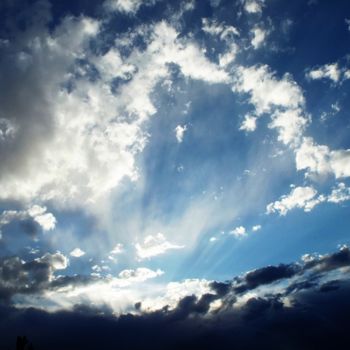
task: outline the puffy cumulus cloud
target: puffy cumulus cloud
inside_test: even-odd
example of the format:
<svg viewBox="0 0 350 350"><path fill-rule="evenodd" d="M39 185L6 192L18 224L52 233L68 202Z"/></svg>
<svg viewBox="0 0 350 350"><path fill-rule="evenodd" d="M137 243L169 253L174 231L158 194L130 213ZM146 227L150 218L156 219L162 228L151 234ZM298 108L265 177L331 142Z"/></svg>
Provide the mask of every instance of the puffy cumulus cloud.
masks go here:
<svg viewBox="0 0 350 350"><path fill-rule="evenodd" d="M74 249L70 252L70 256L77 258L84 256L86 253L82 250L80 248L76 248Z"/></svg>
<svg viewBox="0 0 350 350"><path fill-rule="evenodd" d="M224 42L225 46L224 52L220 53L218 57L219 59L219 66L223 68L227 68L227 66L231 64L235 59L238 51L238 47L235 42L236 38L240 36L239 31L235 27L227 25L223 23L219 23L215 20L211 20L210 18L203 18L202 21L202 30L210 35L215 37Z"/></svg>
<svg viewBox="0 0 350 350"><path fill-rule="evenodd" d="M261 13L264 5L265 5L265 0L245 0L244 3L244 10L249 13Z"/></svg>
<svg viewBox="0 0 350 350"><path fill-rule="evenodd" d="M118 276L122 280L124 280L128 282L143 282L149 279L151 279L161 275L165 272L159 269L155 271L154 271L150 269L142 267L140 267L135 270L131 269L127 269L120 272Z"/></svg>
<svg viewBox="0 0 350 350"><path fill-rule="evenodd" d="M124 248L123 244L119 243L117 244L116 244L112 250L111 249L110 254L115 255L121 254L124 250Z"/></svg>
<svg viewBox="0 0 350 350"><path fill-rule="evenodd" d="M231 234L238 238L238 237L242 237L246 235L247 233L245 227L241 226L239 226L235 228L229 233Z"/></svg>
<svg viewBox="0 0 350 350"><path fill-rule="evenodd" d="M303 133L310 121L310 120L300 108L296 109L288 109L284 111L277 111L272 115L272 119L268 126L269 128L273 129L277 129L278 133L278 140L287 145L292 145L290 146L298 145L303 134Z"/></svg>
<svg viewBox="0 0 350 350"><path fill-rule="evenodd" d="M187 130L187 125L177 125L174 131L175 131L175 135L178 143L182 143L184 135Z"/></svg>
<svg viewBox="0 0 350 350"><path fill-rule="evenodd" d="M304 98L301 89L291 77L290 75L286 74L280 80L272 73L267 65L255 65L257 66L245 67L238 67L236 74L236 80L233 87L233 91L244 93L248 93L250 96L250 101L255 107L258 115L265 113L271 112L272 108L277 107L295 109L304 105Z"/></svg>
<svg viewBox="0 0 350 350"><path fill-rule="evenodd" d="M256 27L251 30L252 37L251 42L251 44L255 50L263 46L265 40L268 34L268 32L262 28L258 27Z"/></svg>
<svg viewBox="0 0 350 350"><path fill-rule="evenodd" d="M143 32L136 28L137 35L143 35L147 45L146 49L141 51L135 46L129 56L122 59L118 47L132 47L133 32L129 36L130 42L124 43L122 37L116 39L115 45L101 55L91 51L89 43L98 36L100 23L90 18L82 16L78 18L67 17L56 27L50 31L45 24L38 28L29 28L25 35L16 37L1 49L1 87L0 101L2 106L1 127L1 199L16 199L30 201L37 199L43 201L52 200L60 204L69 202L73 205L92 203L111 192L123 178L137 179L136 155L143 150L148 136L143 127L143 122L157 111L151 100L151 95L157 84L169 74L169 63L177 64L185 77L202 80L208 83L226 83L230 78L225 71L206 57L202 49L189 38L178 38L178 32L165 22L152 24ZM112 87L115 77L123 81L117 92Z"/></svg>
<svg viewBox="0 0 350 350"><path fill-rule="evenodd" d="M317 192L313 187L307 186L305 187L297 187L293 188L291 192L287 195L282 196L279 201L268 204L266 209L268 214L272 213L277 212L281 215L286 215L288 211L289 211L295 208L301 208L305 211L310 211L316 204L314 200L317 194Z"/></svg>
<svg viewBox="0 0 350 350"><path fill-rule="evenodd" d="M104 6L107 10L111 11L115 11L130 14L135 15L138 11L141 6L151 6L155 4L155 3L160 0L108 0L104 2Z"/></svg>
<svg viewBox="0 0 350 350"><path fill-rule="evenodd" d="M255 232L256 232L262 229L262 226L260 225L255 225L252 227L252 231Z"/></svg>
<svg viewBox="0 0 350 350"><path fill-rule="evenodd" d="M38 232L38 228L34 225L37 224L43 231L49 231L54 229L56 225L57 221L55 217L52 213L47 212L47 208L44 206L34 205L25 210L7 210L3 211L0 215L0 229L5 226L13 222L28 223L23 225L24 230L31 235L36 235Z"/></svg>
<svg viewBox="0 0 350 350"><path fill-rule="evenodd" d="M327 198L328 202L335 203L339 203L350 200L350 188L345 185L345 183L341 183L343 182L339 183L338 183L336 187L332 189L332 191L328 196Z"/></svg>
<svg viewBox="0 0 350 350"><path fill-rule="evenodd" d="M328 79L332 81L333 83L337 83L340 79L341 75L341 71L337 63L333 63L335 64L328 64L321 66L320 67L309 71L306 75L310 80Z"/></svg>
<svg viewBox="0 0 350 350"><path fill-rule="evenodd" d="M179 249L185 248L184 246L170 243L162 233L158 233L155 235L149 235L145 237L142 244L138 243L135 244L137 255L139 259L145 259L160 255L165 253L170 250Z"/></svg>
<svg viewBox="0 0 350 350"><path fill-rule="evenodd" d="M257 126L256 125L257 117L249 115L246 115L239 129L239 130L243 130L247 132L250 132L255 131Z"/></svg>
<svg viewBox="0 0 350 350"><path fill-rule="evenodd" d="M297 170L306 170L306 176L319 175L323 176L325 175L332 174L337 178L350 177L350 150L330 150L328 146L322 145L318 145L311 137L305 137L300 147L296 151L296 166Z"/></svg>
<svg viewBox="0 0 350 350"><path fill-rule="evenodd" d="M217 36L222 40L232 39L234 36L238 36L240 35L238 29L233 26L229 26L223 23L219 23L215 20L213 20L209 18L203 18L202 21L202 30L207 33L213 36Z"/></svg>
<svg viewBox="0 0 350 350"><path fill-rule="evenodd" d="M347 317L350 310L349 296L350 288L348 275L350 264L349 248L343 246L338 252L322 256L317 256L305 262L271 266L249 272L231 281L204 283L204 288L199 288L199 280L193 284L194 288L183 294L181 292L189 285L188 281L176 286L170 294L177 297L173 306L166 305L157 310L150 310L144 307L142 302L135 302L135 309L115 317L109 306L104 304L77 304L70 310L59 310L48 313L33 307L17 309L13 307L1 306L1 316L0 327L4 346L11 345L21 325L25 324L35 346L41 346L52 349L83 347L87 349L98 349L102 338L111 345L117 341L120 349L178 349L187 348L216 349L219 343L221 349L231 349L235 347L247 349L256 349L257 342L263 347L272 349L285 344L292 348L306 350L314 347L318 349L341 348L348 337ZM61 328L65 324L67 332L66 337L61 337Z"/></svg>
<svg viewBox="0 0 350 350"><path fill-rule="evenodd" d="M318 205L326 202L338 204L350 200L350 188L341 182L334 186L329 194L321 194L317 196L317 191L312 187L297 187L293 189L289 195L282 196L280 200L272 203L268 204L267 209L267 213L270 214L278 211L280 215L286 215L288 211L297 208L302 208L306 212L308 212L315 208Z"/></svg>

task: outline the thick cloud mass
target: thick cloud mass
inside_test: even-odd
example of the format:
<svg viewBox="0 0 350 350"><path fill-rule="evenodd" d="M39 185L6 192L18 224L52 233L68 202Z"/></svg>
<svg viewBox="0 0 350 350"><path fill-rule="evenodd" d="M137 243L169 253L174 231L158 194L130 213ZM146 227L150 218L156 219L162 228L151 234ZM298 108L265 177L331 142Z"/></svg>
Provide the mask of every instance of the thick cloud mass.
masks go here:
<svg viewBox="0 0 350 350"><path fill-rule="evenodd" d="M142 302L136 303L133 314L123 314L116 317L107 305L98 307L86 304L77 304L69 311L60 311L49 313L35 308L19 309L7 304L9 293L22 294L35 293L64 286L76 287L80 285L87 285L99 281L81 276L52 278L52 271L66 267L67 261L61 254L46 255L39 259L28 263L21 262L17 257L2 261L1 270L3 304L0 308L0 332L5 335L2 339L4 346L9 346L17 334L26 334L38 349L99 349L107 343L110 348L127 349L231 349L254 349L258 346L264 349L285 349L287 343L287 349L340 349L350 330L347 320L350 309L349 294L350 290L349 269L350 265L349 248L343 246L339 251L329 255L319 256L304 256L304 263L286 265L270 266L249 272L231 282L211 282L211 291L200 296L188 295L179 300L175 307L165 306L158 310L149 312L143 309ZM267 288L265 292L249 293L259 287ZM283 280L283 284L275 285L278 280ZM7 298L3 297L7 291Z"/></svg>

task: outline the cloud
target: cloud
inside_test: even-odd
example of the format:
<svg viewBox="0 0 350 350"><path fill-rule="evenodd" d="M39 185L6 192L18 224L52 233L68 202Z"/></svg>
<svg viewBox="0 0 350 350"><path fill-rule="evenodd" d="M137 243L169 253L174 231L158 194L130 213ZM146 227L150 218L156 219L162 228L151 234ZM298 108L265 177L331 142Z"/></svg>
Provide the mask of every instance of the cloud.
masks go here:
<svg viewBox="0 0 350 350"><path fill-rule="evenodd" d="M179 33L165 21L135 28L124 37L120 36L110 48L102 53L91 50L90 43L96 41L100 32L101 22L85 16L63 18L59 25L51 29L47 25L50 15L48 12L46 22L28 25L24 35L14 32L14 37L2 50L1 60L2 92L0 99L3 111L0 124L2 150L0 156L2 169L0 179L2 200L22 200L28 203L36 201L44 202L49 200L58 205L82 206L95 203L109 195L124 178L134 181L138 178L138 169L135 163L137 155L143 150L149 137L143 123L157 111L152 101L151 95L159 82L169 76L169 63L177 65L185 78L201 80L208 83L226 83L230 78L223 69L207 58L203 50L189 37L179 37ZM141 36L145 42L145 50L140 50L134 43L136 36ZM134 10L139 2L120 2L115 3ZM120 87L115 92L113 83L117 77L121 82ZM131 54L123 56L120 52L127 47ZM43 222L49 220L47 216L39 219Z"/></svg>
<svg viewBox="0 0 350 350"><path fill-rule="evenodd" d="M165 253L170 250L179 249L185 248L184 246L173 244L166 240L165 236L161 233L157 233L156 235L150 235L145 238L142 244L139 243L135 244L137 255L139 259L145 259L160 255Z"/></svg>
<svg viewBox="0 0 350 350"><path fill-rule="evenodd" d="M128 282L143 282L149 279L151 279L161 275L165 273L162 270L158 269L155 271L151 270L147 268L140 267L135 270L131 269L127 269L120 272L118 276L122 280L124 280Z"/></svg>
<svg viewBox="0 0 350 350"><path fill-rule="evenodd" d="M0 229L14 221L18 221L23 224L26 232L32 235L37 234L37 230L36 226L33 226L34 223L38 224L43 231L49 231L55 229L57 221L55 217L52 213L48 213L46 207L37 205L34 205L25 210L6 210L1 213L0 218Z"/></svg>
<svg viewBox="0 0 350 350"><path fill-rule="evenodd" d="M333 174L337 178L350 177L350 150L330 150L328 146L316 144L311 137L305 137L300 147L296 151L296 166L297 170L307 170L306 176L318 175L325 176L323 175Z"/></svg>
<svg viewBox="0 0 350 350"><path fill-rule="evenodd" d="M178 143L182 143L184 135L187 130L187 125L177 125L175 129L175 135L178 142Z"/></svg>
<svg viewBox="0 0 350 350"><path fill-rule="evenodd" d="M295 208L302 208L305 212L309 211L318 203L314 201L317 194L317 192L313 187L307 186L305 187L297 187L293 188L290 194L282 196L279 201L268 204L266 210L267 214L270 214L276 212L283 216L287 214L287 212Z"/></svg>
<svg viewBox="0 0 350 350"><path fill-rule="evenodd" d="M245 130L243 131L251 132L256 130L256 122L257 118L254 116L246 115L245 118L240 127L239 130Z"/></svg>
<svg viewBox="0 0 350 350"><path fill-rule="evenodd" d="M341 75L341 72L339 68L337 63L333 63L335 64L327 64L319 67L319 68L311 70L305 75L311 80L328 79L332 81L333 83L337 83L340 79Z"/></svg>
<svg viewBox="0 0 350 350"><path fill-rule="evenodd" d="M300 271L300 266L293 264L287 265L281 264L277 266L269 266L258 269L247 273L241 278L237 278L235 285L233 286L235 293L240 293L245 292L249 290L254 289L262 285L270 284L281 279L288 278L293 276Z"/></svg>
<svg viewBox="0 0 350 350"><path fill-rule="evenodd" d="M246 235L247 232L246 231L245 227L241 226L239 226L237 227L231 231L230 230L230 234L231 234L238 238L238 237L242 237Z"/></svg>
<svg viewBox="0 0 350 350"><path fill-rule="evenodd" d="M115 255L121 254L123 252L124 248L123 244L119 243L118 244L114 246L114 247L110 252L110 254Z"/></svg>
<svg viewBox="0 0 350 350"><path fill-rule="evenodd" d="M350 188L345 185L345 183L341 182L342 183L338 183L336 188L333 188L331 193L330 194L327 198L328 202L335 203L342 203L342 202L350 200Z"/></svg>
<svg viewBox="0 0 350 350"><path fill-rule="evenodd" d="M244 8L246 12L251 13L261 13L265 2L264 0L245 0L244 3Z"/></svg>
<svg viewBox="0 0 350 350"><path fill-rule="evenodd" d="M74 249L70 252L71 257L72 256L78 258L84 256L86 253L82 250L80 248L76 248Z"/></svg>
<svg viewBox="0 0 350 350"><path fill-rule="evenodd" d="M0 300L9 301L15 294L25 294L40 293L48 288L50 284L54 279L54 271L61 270L67 268L68 264L68 259L61 253L58 252L53 254L47 253L41 257L28 262L24 261L18 257L0 258Z"/></svg>
<svg viewBox="0 0 350 350"><path fill-rule="evenodd" d="M252 36L251 44L255 50L256 49L260 48L263 45L265 40L268 33L268 32L261 28L257 27L256 27L251 30Z"/></svg>
<svg viewBox="0 0 350 350"><path fill-rule="evenodd" d="M18 309L4 305L0 307L1 319L0 324L3 346L10 347L18 331L24 325L34 345L55 350L63 348L76 348L95 349L99 347L101 338L110 344L117 342L120 348L137 349L145 348L160 349L198 348L205 349L216 349L219 342L222 349L230 349L235 348L256 349L257 342L265 348L275 348L277 338L279 344L286 344L290 347L307 350L315 346L319 349L340 348L347 339L346 322L350 306L348 297L350 288L347 271L350 265L350 257L348 248L344 247L337 252L316 258L313 263L279 265L266 267L249 272L241 277L227 282L212 282L202 289L198 289L198 281L192 283L193 289L184 294L178 295L185 287L190 285L190 281L173 287L171 294L178 297L174 303L153 311L147 309L142 302L134 302L137 307L125 314L115 316L107 304L76 304L72 309L49 312L33 307ZM61 330L64 324L66 328L66 336L62 337ZM310 271L314 277L310 281ZM137 337L129 336L137 333ZM241 286L241 290L235 289Z"/></svg>
<svg viewBox="0 0 350 350"><path fill-rule="evenodd" d="M284 111L276 111L272 116L272 120L269 124L268 127L272 129L277 129L278 133L278 140L286 145L290 145L294 146L299 144L303 133L310 121L305 115L301 109L288 109Z"/></svg>
<svg viewBox="0 0 350 350"><path fill-rule="evenodd" d="M317 196L317 191L312 187L297 187L293 189L289 195L282 196L280 200L272 203L268 204L267 209L267 215L278 211L280 215L286 215L288 211L297 208L302 208L306 212L310 211L319 204L327 202L338 204L350 200L350 188L343 183L338 183L334 188L333 186L331 193L327 194L322 194Z"/></svg>
<svg viewBox="0 0 350 350"><path fill-rule="evenodd" d="M261 230L262 226L260 225L255 225L252 227L252 231L255 232Z"/></svg>
<svg viewBox="0 0 350 350"><path fill-rule="evenodd" d="M248 93L250 96L250 101L256 108L257 115L270 112L275 107L281 107L295 109L304 105L304 98L300 88L292 79L290 75L286 74L280 80L271 72L267 65L255 65L257 66L245 67L239 67L237 70L237 77L232 90L243 93Z"/></svg>
<svg viewBox="0 0 350 350"><path fill-rule="evenodd" d="M114 11L122 12L123 13L135 15L137 13L141 6L151 6L155 4L158 0L108 0L104 2L104 5L107 10Z"/></svg>

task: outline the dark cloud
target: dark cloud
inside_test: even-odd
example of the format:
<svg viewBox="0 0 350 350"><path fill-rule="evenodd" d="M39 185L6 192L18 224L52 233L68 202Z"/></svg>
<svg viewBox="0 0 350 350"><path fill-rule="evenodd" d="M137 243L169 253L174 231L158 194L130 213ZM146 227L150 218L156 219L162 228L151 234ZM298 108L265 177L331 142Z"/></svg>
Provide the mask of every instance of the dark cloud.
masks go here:
<svg viewBox="0 0 350 350"><path fill-rule="evenodd" d="M284 278L289 278L296 274L296 273L300 271L300 266L296 264L291 264L287 265L281 264L277 266L269 266L265 267L249 272L242 278L237 278L238 285L233 288L236 293L240 293L256 288L261 285L265 285Z"/></svg>
<svg viewBox="0 0 350 350"><path fill-rule="evenodd" d="M327 349L343 349L342 344L347 340L350 327L348 320L350 309L350 281L348 269L339 269L336 274L338 278L332 278L334 269L348 265L348 249L343 247L338 252L314 259L313 266L308 262L303 265L295 264L270 266L250 272L232 282L211 282L212 293L208 293L201 296L191 295L182 298L174 309L166 306L157 311L143 313L141 301L135 304L136 315L126 314L117 317L108 305L97 306L87 303L75 305L71 311L47 312L33 308L24 308L18 309L5 303L0 306L0 332L4 348L11 347L18 334L25 335L34 343L35 348L40 350L79 349L94 350L105 346L121 349L234 349L283 349L294 350ZM5 301L17 294L40 293L45 290L89 284L95 282L96 278L85 276L64 276L54 277L54 271L66 265L65 257L57 253L47 254L40 258L29 262L24 262L17 257L2 259L0 263L0 297ZM256 297L248 298L243 293L243 289L237 292L237 280L248 291L262 285L271 288L264 294L260 293ZM285 279L278 289L274 288L276 281ZM211 307L216 300L222 304L215 309Z"/></svg>
<svg viewBox="0 0 350 350"><path fill-rule="evenodd" d="M48 253L40 258L27 262L15 256L14 257L2 258L0 261L0 302L10 302L13 296L19 294L32 294L39 293L51 287L51 281L55 270L65 268L67 264L66 258L61 253L50 254Z"/></svg>
<svg viewBox="0 0 350 350"><path fill-rule="evenodd" d="M348 341L350 302L348 296L350 292L350 281L338 281L336 289L330 289L327 293L314 289L296 294L292 306L285 307L278 295L262 298L250 298L241 308L232 308L216 314L210 314L198 306L201 302L193 296L182 299L174 310L165 309L155 312L136 316L128 314L116 318L107 309L103 311L82 305L76 306L74 310L49 313L35 309L16 309L12 307L0 307L0 331L4 348L11 347L18 334L25 334L33 343L36 349L67 349L100 349L106 347L120 349L241 349L293 349L297 350L324 349L345 349L344 345Z"/></svg>
<svg viewBox="0 0 350 350"><path fill-rule="evenodd" d="M350 266L350 249L346 246L342 246L338 252L311 259L305 263L304 270L311 269L322 272L329 271L336 269L341 267Z"/></svg>

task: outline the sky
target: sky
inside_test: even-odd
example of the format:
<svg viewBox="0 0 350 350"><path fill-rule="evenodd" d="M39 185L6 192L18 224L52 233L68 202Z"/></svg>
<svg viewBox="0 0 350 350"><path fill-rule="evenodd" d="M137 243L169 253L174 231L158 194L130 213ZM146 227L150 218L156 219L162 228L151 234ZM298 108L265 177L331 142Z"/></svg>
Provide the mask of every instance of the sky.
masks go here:
<svg viewBox="0 0 350 350"><path fill-rule="evenodd" d="M27 335L37 349L99 349L102 338L124 349L193 348L200 345L203 349L232 348L233 343L243 349L257 348L250 335L256 334L262 348L289 349L336 348L348 331L344 316L350 305L344 298L350 290L349 208L350 192L350 99L350 3L342 0L172 0L74 0L6 0L0 2L0 328L5 348L12 349L17 335ZM306 326L311 331L307 336L300 334ZM327 344L328 338L336 338L339 343Z"/></svg>

